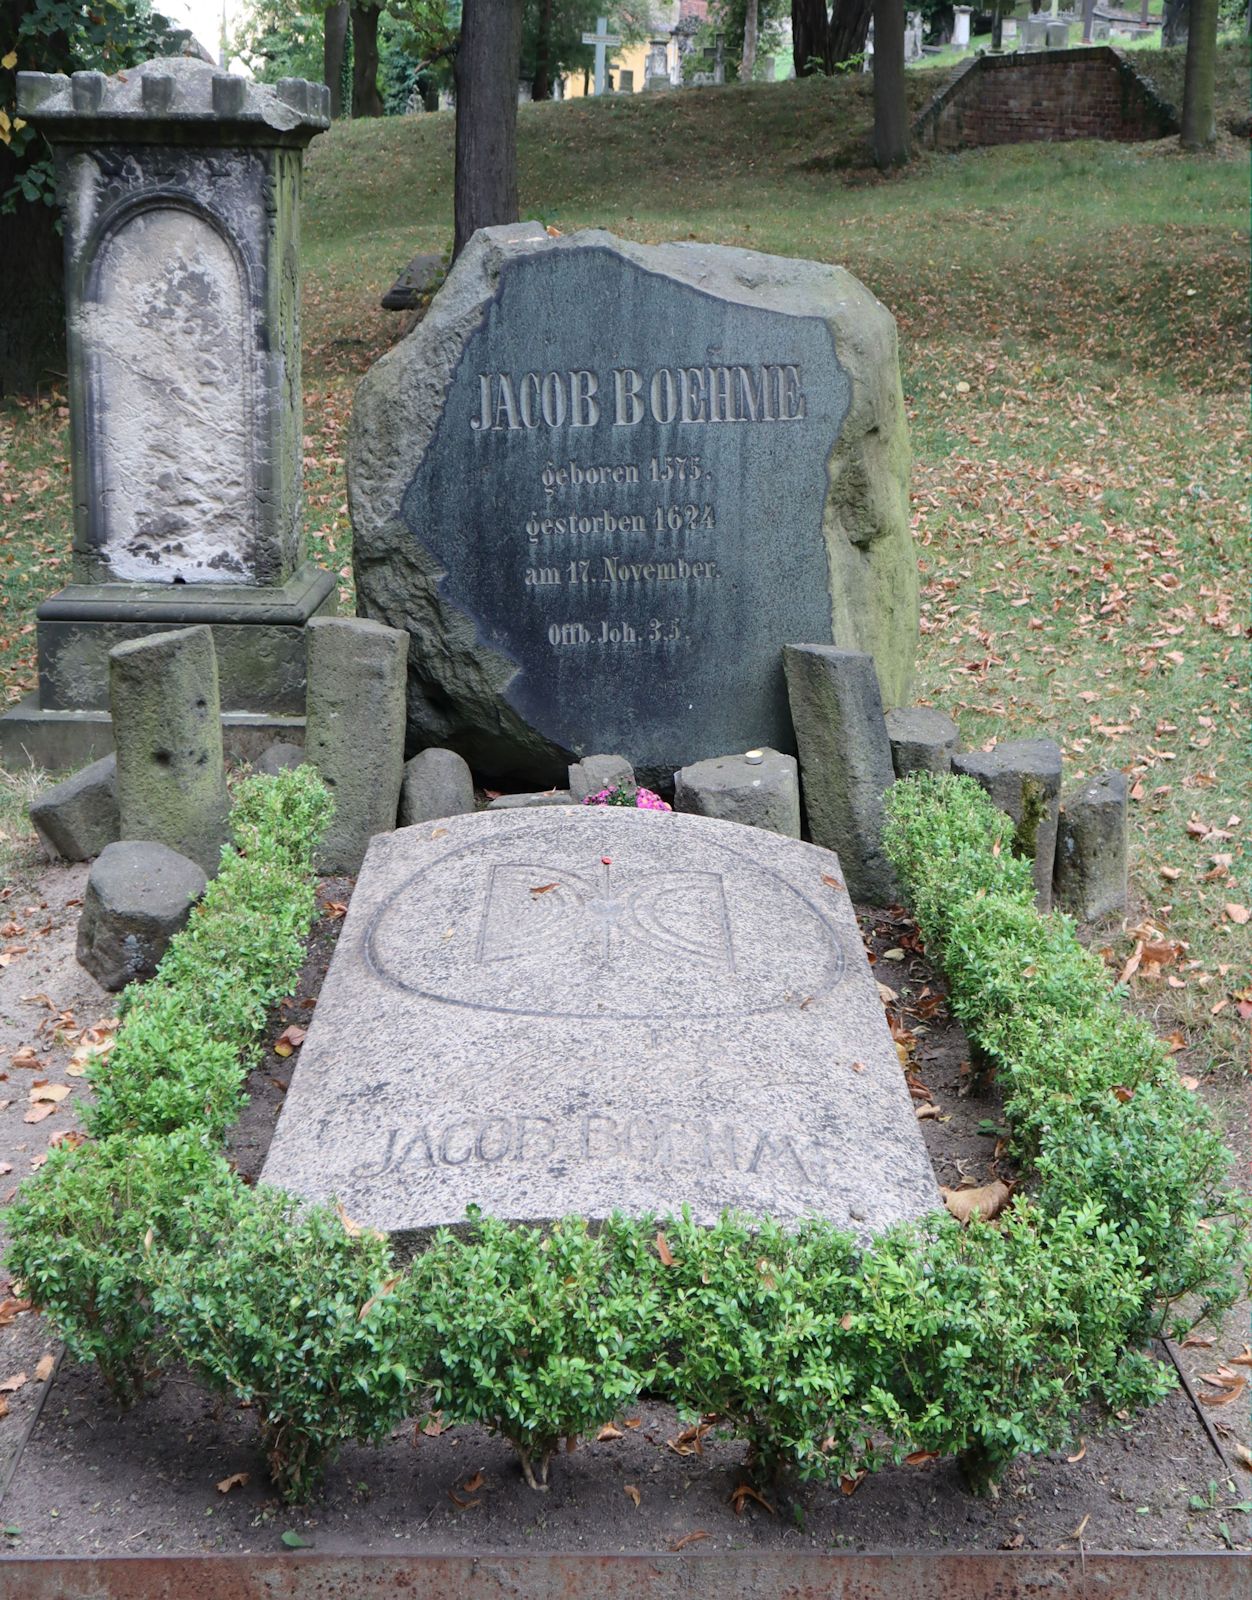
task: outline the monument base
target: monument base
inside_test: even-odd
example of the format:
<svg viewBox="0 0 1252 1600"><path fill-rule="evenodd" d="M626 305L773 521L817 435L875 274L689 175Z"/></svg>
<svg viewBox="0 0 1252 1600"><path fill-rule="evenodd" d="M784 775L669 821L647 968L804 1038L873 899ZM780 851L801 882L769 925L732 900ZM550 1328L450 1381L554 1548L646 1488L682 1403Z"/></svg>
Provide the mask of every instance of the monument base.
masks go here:
<svg viewBox="0 0 1252 1600"><path fill-rule="evenodd" d="M0 717L0 767L14 771L33 765L49 772L74 771L112 752L114 746L111 716L105 710L48 710L40 706L38 693L32 693ZM245 712L224 712L221 718L225 754L228 762L256 761L269 745L283 742L304 746L305 717Z"/></svg>
<svg viewBox="0 0 1252 1600"><path fill-rule="evenodd" d="M44 601L36 611L40 708L47 712L108 711L109 701L109 652L114 646L143 636L197 624L211 627L217 659L222 706L228 710L280 717L303 716L305 687L305 625L313 616L331 614L336 606L336 578L306 561L282 586L247 586L227 584L117 583L72 584Z"/></svg>

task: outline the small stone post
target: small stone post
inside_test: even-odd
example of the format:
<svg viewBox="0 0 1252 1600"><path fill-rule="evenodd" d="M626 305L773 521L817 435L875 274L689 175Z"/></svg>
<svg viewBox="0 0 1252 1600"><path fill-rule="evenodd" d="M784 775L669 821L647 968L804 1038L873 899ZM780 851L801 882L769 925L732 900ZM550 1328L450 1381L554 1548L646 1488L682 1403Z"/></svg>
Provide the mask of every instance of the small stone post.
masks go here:
<svg viewBox="0 0 1252 1600"><path fill-rule="evenodd" d="M854 900L876 905L893 903L899 893L893 870L882 848L883 796L895 777L875 665L871 655L819 645L797 645L784 647L785 674L800 763L805 809L813 842L838 853L848 890Z"/></svg>
<svg viewBox="0 0 1252 1600"><path fill-rule="evenodd" d="M122 840L154 841L192 859L210 876L217 871L227 832L228 797L225 778L217 669L212 631L201 625L134 640L110 650L110 698L117 750L116 786Z"/></svg>
<svg viewBox="0 0 1252 1600"><path fill-rule="evenodd" d="M316 867L320 873L357 873L372 835L395 829L403 772L408 634L365 619L327 618L311 621L308 631L308 713L305 756L329 788L336 808L319 850Z"/></svg>
<svg viewBox="0 0 1252 1600"><path fill-rule="evenodd" d="M1052 739L1001 742L988 752L955 753L952 758L952 771L975 778L995 805L1010 816L1016 826L1015 851L1033 859L1036 901L1039 911L1051 910L1053 870L1056 848L1063 753Z"/></svg>

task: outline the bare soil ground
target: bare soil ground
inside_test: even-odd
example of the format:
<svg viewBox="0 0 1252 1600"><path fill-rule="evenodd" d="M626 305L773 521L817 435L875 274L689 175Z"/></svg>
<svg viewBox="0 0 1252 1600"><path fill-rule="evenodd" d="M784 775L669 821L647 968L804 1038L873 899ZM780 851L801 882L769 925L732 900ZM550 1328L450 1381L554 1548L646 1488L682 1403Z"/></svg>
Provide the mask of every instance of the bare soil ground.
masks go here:
<svg viewBox="0 0 1252 1600"><path fill-rule="evenodd" d="M1091 1412L1074 1452L1017 1462L992 1499L970 1495L951 1461L893 1469L865 1479L848 1495L831 1486L805 1488L734 1513L733 1492L743 1480L743 1446L712 1430L693 1453L672 1410L644 1403L619 1418L619 1437L584 1443L554 1465L552 1491L541 1496L525 1488L508 1446L476 1428L441 1428L436 1418L414 1417L380 1449L348 1448L331 1468L322 1497L302 1509L285 1508L270 1491L248 1410L205 1394L182 1373L172 1373L160 1393L124 1415L111 1405L93 1369L65 1361L41 1378L59 1347L37 1313L19 1308L0 1274L0 1377L9 1412L0 1419L0 1484L10 1474L0 1519L8 1552L27 1556L276 1551L291 1532L318 1550L387 1552L540 1550L661 1551L679 1548L1166 1550L1252 1549L1250 1518L1230 1508L1252 1496L1252 1474L1233 1464L1235 1446L1250 1442L1246 1404L1209 1411L1232 1464L1222 1460L1196 1406L1181 1388L1158 1407L1127 1423ZM88 1091L69 1071L85 1030L113 1016L114 1004L74 961L74 931L86 868L56 866L9 892L0 914L26 928L27 949L0 971L0 1101L0 1156L13 1186L39 1162L51 1139L74 1126ZM950 1018L907 918L877 915L862 922L879 977L901 997L890 1009L917 1041L913 1071L918 1106L939 1108L921 1123L941 1183L984 1182L994 1173L999 1106L992 1090L970 1086L967 1041ZM251 1102L233 1133L229 1152L247 1177L259 1172L294 1061L268 1054L250 1081ZM272 1016L270 1039L312 1012L352 885L328 879L298 992ZM1248 1336L1246 1302L1207 1345L1183 1351L1195 1377L1238 1352ZM1242 1089L1204 1082L1200 1092L1213 1096L1247 1165L1247 1112ZM45 1120L27 1123L38 1079L72 1089Z"/></svg>

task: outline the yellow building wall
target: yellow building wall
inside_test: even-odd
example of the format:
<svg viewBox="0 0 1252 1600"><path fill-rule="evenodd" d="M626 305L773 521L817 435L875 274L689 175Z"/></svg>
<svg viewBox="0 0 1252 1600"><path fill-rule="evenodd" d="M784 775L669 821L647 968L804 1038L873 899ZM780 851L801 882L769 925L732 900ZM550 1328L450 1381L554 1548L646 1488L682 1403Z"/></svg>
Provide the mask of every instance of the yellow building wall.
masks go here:
<svg viewBox="0 0 1252 1600"><path fill-rule="evenodd" d="M614 83L618 82L618 73L623 68L634 73L634 92L638 92L645 88L645 65L652 46L647 40L635 45L624 44L621 48L608 53L606 73L613 78ZM564 78L564 98L573 99L583 97L583 74L575 71ZM594 70L589 75L589 91L594 95Z"/></svg>

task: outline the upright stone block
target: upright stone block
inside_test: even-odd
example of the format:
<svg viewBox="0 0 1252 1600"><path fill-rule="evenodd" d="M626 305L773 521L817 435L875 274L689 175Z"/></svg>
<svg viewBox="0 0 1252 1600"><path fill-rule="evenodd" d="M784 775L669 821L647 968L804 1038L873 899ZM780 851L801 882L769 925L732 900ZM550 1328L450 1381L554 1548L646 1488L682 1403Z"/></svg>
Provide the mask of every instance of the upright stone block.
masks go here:
<svg viewBox="0 0 1252 1600"><path fill-rule="evenodd" d="M119 817L122 840L152 840L193 859L209 874L216 873L227 834L227 798L217 671L212 635L206 626L168 632L115 647L110 653L110 698L116 744Z"/></svg>
<svg viewBox="0 0 1252 1600"><path fill-rule="evenodd" d="M921 771L943 776L951 770L951 756L958 750L960 741L959 731L954 721L943 712L922 706L888 710L885 719L895 775L899 780Z"/></svg>
<svg viewBox="0 0 1252 1600"><path fill-rule="evenodd" d="M895 776L874 661L869 655L822 645L795 645L784 648L785 673L802 774L805 809L813 842L838 852L853 899L880 906L895 901L900 891L882 845L883 797Z"/></svg>
<svg viewBox="0 0 1252 1600"><path fill-rule="evenodd" d="M1125 773L1116 769L1088 782L1063 800L1059 817L1054 876L1056 904L1082 922L1093 922L1111 913L1125 913L1128 900L1128 787Z"/></svg>
<svg viewBox="0 0 1252 1600"><path fill-rule="evenodd" d="M93 858L120 836L115 755L110 755L92 763L61 783L43 792L29 807L30 819L46 849L52 854L68 861L81 861Z"/></svg>
<svg viewBox="0 0 1252 1600"><path fill-rule="evenodd" d="M952 771L975 778L996 806L1010 816L1016 827L1015 849L1033 859L1037 907L1044 912L1051 908L1053 871L1056 849L1062 764L1060 747L1050 739L998 743L991 752L958 753L952 757Z"/></svg>
<svg viewBox="0 0 1252 1600"><path fill-rule="evenodd" d="M418 753L404 765L399 812L399 825L408 826L437 818L473 812L475 808L473 776L466 762L453 751L433 747Z"/></svg>
<svg viewBox="0 0 1252 1600"><path fill-rule="evenodd" d="M372 835L395 829L402 778L408 634L358 617L315 619L308 627L308 704L305 756L330 790L336 809L318 853L317 864L320 873L357 873Z"/></svg>
<svg viewBox="0 0 1252 1600"><path fill-rule="evenodd" d="M52 143L64 213L66 317L74 504L73 582L38 608L39 703L23 716L100 711L108 705L108 652L118 644L178 627L205 624L214 629L223 706L228 713L291 719L304 713L304 623L334 602L335 580L305 561L301 527L302 435L298 251L302 150L329 123L327 90L311 85L265 86L227 75L197 58L153 60L115 75L18 73L17 110ZM16 742L16 730L0 725L0 751Z"/></svg>
<svg viewBox="0 0 1252 1600"><path fill-rule="evenodd" d="M623 756L611 754L596 754L584 757L581 761L570 765L568 769L569 790L574 800L581 803L589 797L607 789L620 788L633 798L638 786L631 763Z"/></svg>
<svg viewBox="0 0 1252 1600"><path fill-rule="evenodd" d="M771 748L706 760L678 770L675 776L675 810L755 827L787 837L800 838L801 829L800 800L796 759Z"/></svg>

